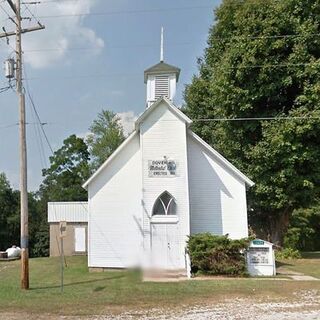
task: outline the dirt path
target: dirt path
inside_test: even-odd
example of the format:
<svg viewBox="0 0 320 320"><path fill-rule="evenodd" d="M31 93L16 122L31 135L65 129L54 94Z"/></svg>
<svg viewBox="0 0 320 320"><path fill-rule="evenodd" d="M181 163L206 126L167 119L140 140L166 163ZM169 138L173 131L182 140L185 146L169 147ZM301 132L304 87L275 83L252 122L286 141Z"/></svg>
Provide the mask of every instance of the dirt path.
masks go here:
<svg viewBox="0 0 320 320"><path fill-rule="evenodd" d="M268 298L263 301L254 301L254 296L251 298L226 300L222 303L192 306L184 306L177 310L168 310L156 309L141 311L129 311L116 315L106 314L106 312L100 315L90 316L63 316L43 314L29 315L18 313L4 313L0 314L0 320L16 320L20 319L27 320L51 320L55 319L68 320L82 320L86 319L91 320L135 320L139 319L146 320L257 320L320 320L320 291L316 290L305 290L294 293L295 299L289 301L284 299L275 302Z"/></svg>

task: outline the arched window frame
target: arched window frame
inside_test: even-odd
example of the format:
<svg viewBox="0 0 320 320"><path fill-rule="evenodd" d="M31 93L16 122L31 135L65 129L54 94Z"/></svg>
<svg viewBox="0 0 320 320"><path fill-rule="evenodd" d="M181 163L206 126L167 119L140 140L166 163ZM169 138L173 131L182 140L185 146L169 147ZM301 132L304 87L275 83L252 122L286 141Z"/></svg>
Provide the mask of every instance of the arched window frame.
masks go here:
<svg viewBox="0 0 320 320"><path fill-rule="evenodd" d="M175 205L176 207L176 202L174 197L167 191L164 191L158 196L154 203L152 210L152 216L167 217L172 217L177 216L176 209L174 213L170 214L169 215L170 206ZM159 214L155 213L155 209L158 204L158 200L161 203L165 214ZM170 199L167 206L165 204L162 199L163 195L167 195L171 198Z"/></svg>

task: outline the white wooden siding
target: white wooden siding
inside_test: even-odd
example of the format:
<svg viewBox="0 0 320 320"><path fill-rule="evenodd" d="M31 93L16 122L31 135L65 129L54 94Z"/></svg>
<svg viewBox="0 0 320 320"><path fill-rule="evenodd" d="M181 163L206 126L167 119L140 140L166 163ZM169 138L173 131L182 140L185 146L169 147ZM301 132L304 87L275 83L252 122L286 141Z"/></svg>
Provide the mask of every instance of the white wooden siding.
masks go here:
<svg viewBox="0 0 320 320"><path fill-rule="evenodd" d="M104 169L100 173L88 186L89 196L89 242L88 253L89 267L128 267L133 266L139 262L142 246L142 233L141 222L142 218L141 205L142 196L141 191L141 161L139 139L139 135L136 135Z"/></svg>
<svg viewBox="0 0 320 320"><path fill-rule="evenodd" d="M186 128L186 123L170 111L166 102L162 101L160 105L157 106L140 125L140 134L142 153L143 191L143 210L144 214L143 218L144 242L144 246L145 252L151 252L151 238L152 229L150 223L153 205L160 194L167 190L176 199L178 219L177 228L168 228L175 230L178 243L177 256L178 254L176 265L181 268L185 268L185 242L190 232L189 219L188 170L187 161ZM177 162L176 177L172 178L156 178L148 176L148 160L162 160L164 156Z"/></svg>
<svg viewBox="0 0 320 320"><path fill-rule="evenodd" d="M248 236L246 196L245 182L240 180L235 174L220 161L211 154L197 141L190 135L188 135L189 184L190 194L191 228L191 234L203 232L211 232L219 235L228 234L232 238L241 238Z"/></svg>
<svg viewBox="0 0 320 320"><path fill-rule="evenodd" d="M48 202L48 222L51 223L63 221L72 222L88 222L88 202Z"/></svg>

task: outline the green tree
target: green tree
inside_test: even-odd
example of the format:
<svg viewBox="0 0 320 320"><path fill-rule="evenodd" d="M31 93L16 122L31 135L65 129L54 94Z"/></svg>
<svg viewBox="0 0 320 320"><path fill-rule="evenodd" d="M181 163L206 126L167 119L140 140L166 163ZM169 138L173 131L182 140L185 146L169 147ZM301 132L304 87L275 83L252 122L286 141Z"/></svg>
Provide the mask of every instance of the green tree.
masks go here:
<svg viewBox="0 0 320 320"><path fill-rule="evenodd" d="M43 257L49 255L49 226L47 220L46 202L38 198L36 193L29 193L28 203L29 207L29 248L31 257Z"/></svg>
<svg viewBox="0 0 320 320"><path fill-rule="evenodd" d="M294 211L292 216L290 220L290 224L287 232L284 239L284 246L288 248L292 248L297 249L303 251L320 251L320 206L316 206L311 208L305 209L298 209Z"/></svg>
<svg viewBox="0 0 320 320"><path fill-rule="evenodd" d="M11 188L10 184L6 177L4 173L0 173L0 250L4 250L10 247L14 244L19 246L20 236L20 226L19 203L19 193L15 191Z"/></svg>
<svg viewBox="0 0 320 320"><path fill-rule="evenodd" d="M91 133L87 140L90 149L90 153L92 156L92 166L93 170L96 170L117 148L125 139L122 126L121 126L119 117L113 112L108 110L102 110L98 115L97 119L95 120L90 128Z"/></svg>
<svg viewBox="0 0 320 320"><path fill-rule="evenodd" d="M320 119L320 39L319 35L320 0L262 0L224 0L216 12L216 20L209 33L208 45L203 58L199 60L199 74L185 90L186 112L193 119L203 119L267 117L305 117L305 120L247 121L195 121L193 129L250 177L256 184L250 191L249 202L250 206L249 219L258 235L270 238L273 242L282 243L293 209L301 207L309 207L319 198L320 176Z"/></svg>
<svg viewBox="0 0 320 320"><path fill-rule="evenodd" d="M89 162L90 158L88 148L83 139L76 136L76 135L72 135L64 140L61 148L54 152L54 155L50 157L50 167L43 170L44 179L39 190L39 195L42 202L53 201L82 201L87 200L87 192L82 187L82 185L89 176L90 172L89 167Z"/></svg>
<svg viewBox="0 0 320 320"><path fill-rule="evenodd" d="M14 245L20 246L20 192L12 189L12 188L4 173L0 173L0 250L4 250ZM30 256L41 256L48 255L48 235L46 214L42 215L39 209L39 201L33 193L28 193L29 215L29 234ZM42 234L42 238L40 239L42 242L40 246L39 243L40 234ZM43 242L47 242L44 246Z"/></svg>

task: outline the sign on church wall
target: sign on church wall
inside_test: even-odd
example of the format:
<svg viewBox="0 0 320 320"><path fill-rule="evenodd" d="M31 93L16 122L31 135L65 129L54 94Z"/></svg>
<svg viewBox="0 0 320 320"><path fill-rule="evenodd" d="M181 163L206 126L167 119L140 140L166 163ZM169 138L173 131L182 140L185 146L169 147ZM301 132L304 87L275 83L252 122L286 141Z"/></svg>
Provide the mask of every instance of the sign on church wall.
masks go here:
<svg viewBox="0 0 320 320"><path fill-rule="evenodd" d="M176 161L172 160L168 160L162 159L164 160L149 160L148 163L148 167L149 177L176 177L176 169L177 165Z"/></svg>

